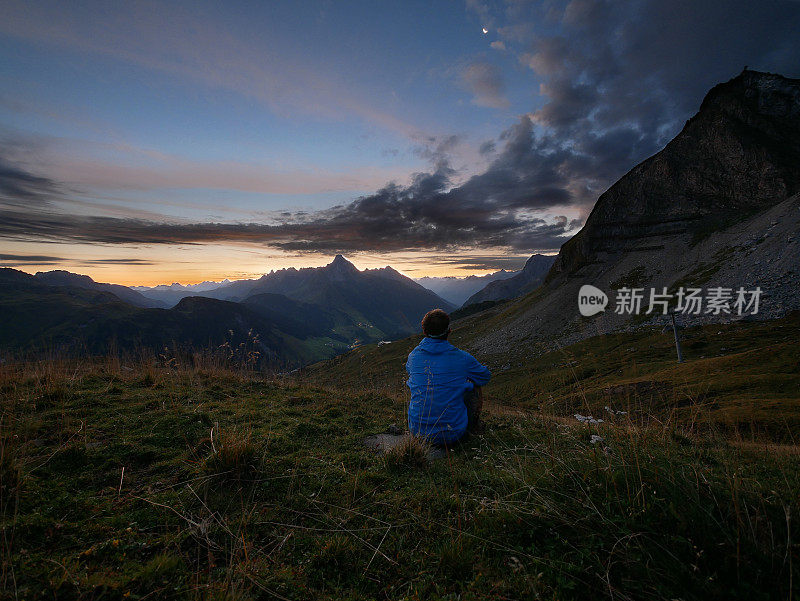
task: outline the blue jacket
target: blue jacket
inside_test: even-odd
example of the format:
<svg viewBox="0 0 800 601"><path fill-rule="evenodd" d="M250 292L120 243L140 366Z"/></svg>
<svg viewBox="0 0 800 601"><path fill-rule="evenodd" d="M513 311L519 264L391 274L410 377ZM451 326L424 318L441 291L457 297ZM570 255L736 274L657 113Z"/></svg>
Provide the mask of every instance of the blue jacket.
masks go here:
<svg viewBox="0 0 800 601"><path fill-rule="evenodd" d="M411 399L408 411L409 427L412 433L426 437L436 443L451 443L459 439L466 432L468 421L466 405L464 401L465 393L473 389L475 385L482 386L490 380L491 374L488 368L479 363L472 355L455 347L446 340L425 337L409 355L406 366L409 375L408 384L411 391Z"/></svg>

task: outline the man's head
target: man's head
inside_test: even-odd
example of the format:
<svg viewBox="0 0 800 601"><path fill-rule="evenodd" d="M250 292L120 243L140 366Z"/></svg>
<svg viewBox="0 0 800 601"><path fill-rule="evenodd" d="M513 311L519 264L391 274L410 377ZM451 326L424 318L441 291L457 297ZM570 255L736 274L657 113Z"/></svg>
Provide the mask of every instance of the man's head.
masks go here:
<svg viewBox="0 0 800 601"><path fill-rule="evenodd" d="M442 339L446 339L450 332L449 328L450 318L447 313L440 309L435 309L428 312L424 317L422 321L422 326L424 335L433 338Z"/></svg>

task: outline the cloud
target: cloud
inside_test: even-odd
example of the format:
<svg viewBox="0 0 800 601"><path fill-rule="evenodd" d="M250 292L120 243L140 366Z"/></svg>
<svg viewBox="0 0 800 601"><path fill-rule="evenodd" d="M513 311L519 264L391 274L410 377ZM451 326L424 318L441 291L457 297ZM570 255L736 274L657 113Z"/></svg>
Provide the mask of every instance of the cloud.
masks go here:
<svg viewBox="0 0 800 601"><path fill-rule="evenodd" d="M800 3L784 0L756 3L746 0L719 2L640 0L625 4L602 0L576 0L548 3L521 0L508 4L505 23L498 28L506 41L524 49L517 58L540 80L539 93L547 102L533 113L534 122L549 129L554 138L570 142L581 153L593 146L598 165L615 166L596 178L618 177L631 167L662 147L697 109L703 97L712 86L738 74L743 66L793 76L800 75L800 45L796 32L800 26Z"/></svg>
<svg viewBox="0 0 800 601"><path fill-rule="evenodd" d="M592 85L580 83L564 78L556 78L540 85L540 94L549 98L549 102L542 108L534 113L534 120L545 126L558 129L573 129L573 125L589 118L596 105L598 97L598 89Z"/></svg>
<svg viewBox="0 0 800 601"><path fill-rule="evenodd" d="M493 49L501 51L507 50L504 42L500 40L496 40L496 41L491 42L490 47Z"/></svg>
<svg viewBox="0 0 800 601"><path fill-rule="evenodd" d="M492 140L488 140L484 142L479 146L479 153L482 155L490 155L496 151L496 142Z"/></svg>
<svg viewBox="0 0 800 601"><path fill-rule="evenodd" d="M32 203L41 205L46 203L61 190L52 179L35 175L9 162L0 155L0 206L28 206Z"/></svg>
<svg viewBox="0 0 800 601"><path fill-rule="evenodd" d="M423 257L419 260L424 260L428 266L445 266L466 271L499 270L515 271L523 268L526 261L530 258L530 254L510 255L471 254L467 253L452 257L433 256L427 257Z"/></svg>
<svg viewBox="0 0 800 601"><path fill-rule="evenodd" d="M0 126L0 198L17 198L16 202L44 201L60 195L64 201L67 188L113 190L201 189L237 191L266 194L311 194L375 189L390 179L407 174L399 168L370 166L340 171L320 168L309 165L301 169L282 169L255 162L195 160L121 142L90 142L75 139L25 135L10 136ZM18 165L23 161L30 164L47 163L47 176L34 176ZM452 145L458 141L458 136L417 136L413 140L440 140L439 144Z"/></svg>
<svg viewBox="0 0 800 601"><path fill-rule="evenodd" d="M7 265L24 264L39 264L43 265L48 264L56 264L62 262L64 259L60 257L41 255L27 255L5 254L0 254L0 262L1 262Z"/></svg>
<svg viewBox="0 0 800 601"><path fill-rule="evenodd" d="M413 150L414 154L419 157L428 161L431 165L436 166L445 161L449 161L451 153L462 143L463 139L460 135L450 134L452 135L436 136L432 135L424 136L419 135L415 137L418 143Z"/></svg>
<svg viewBox="0 0 800 601"><path fill-rule="evenodd" d="M427 249L451 249L475 246L486 248L509 248L521 250L557 250L579 223L564 216L545 218L540 214L584 201L583 196L569 191L566 179L574 169L567 162L571 155L552 146L550 140L535 138L531 119L524 115L518 123L502 135L503 147L485 171L456 186L451 182L454 173L444 153L456 142L450 138L433 143L429 151L437 167L432 172L415 174L407 186L390 183L372 194L360 197L347 204L316 212L283 212L276 223L180 223L116 217L67 215L44 211L0 211L0 236L20 240L48 240L106 244L196 244L228 241L263 244L288 251L323 252L371 251L376 252Z"/></svg>
<svg viewBox="0 0 800 601"><path fill-rule="evenodd" d="M565 37L559 36L554 37L534 39L531 43L535 51L531 52L525 52L519 58L520 62L542 76L551 76L556 74L565 67L566 62L571 55L569 43Z"/></svg>
<svg viewBox="0 0 800 601"><path fill-rule="evenodd" d="M150 260L133 258L103 258L101 259L92 259L80 260L79 262L84 265L120 265L143 266L155 265L159 263Z"/></svg>
<svg viewBox="0 0 800 601"><path fill-rule="evenodd" d="M158 264L151 260L135 258L109 258L87 259L72 259L64 257L45 255L0 254L0 264L7 266L42 265L59 265L65 263L76 263L84 266L113 265L148 266Z"/></svg>
<svg viewBox="0 0 800 601"><path fill-rule="evenodd" d="M506 96L505 82L500 68L488 62L481 61L468 64L461 74L463 83L473 95L473 103L479 106L500 109L505 109L509 107L510 103Z"/></svg>

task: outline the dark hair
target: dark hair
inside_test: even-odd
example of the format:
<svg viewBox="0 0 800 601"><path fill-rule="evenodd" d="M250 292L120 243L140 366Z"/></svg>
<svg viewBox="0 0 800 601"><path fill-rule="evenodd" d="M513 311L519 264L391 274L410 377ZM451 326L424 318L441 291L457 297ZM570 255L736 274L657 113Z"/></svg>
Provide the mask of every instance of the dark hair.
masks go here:
<svg viewBox="0 0 800 601"><path fill-rule="evenodd" d="M449 332L450 317L446 312L440 309L435 309L428 312L423 318L422 323L423 333L427 336L435 338L446 338Z"/></svg>

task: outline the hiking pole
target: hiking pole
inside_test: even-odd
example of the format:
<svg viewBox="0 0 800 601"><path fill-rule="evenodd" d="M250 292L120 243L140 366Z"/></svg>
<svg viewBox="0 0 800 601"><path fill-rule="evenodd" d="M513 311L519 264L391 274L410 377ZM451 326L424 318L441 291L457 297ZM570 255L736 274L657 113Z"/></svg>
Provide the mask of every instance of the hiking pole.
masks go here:
<svg viewBox="0 0 800 601"><path fill-rule="evenodd" d="M677 354L678 362L679 363L683 362L682 354L678 332L676 324L675 316L675 312L671 311L670 313L675 342Z"/></svg>

